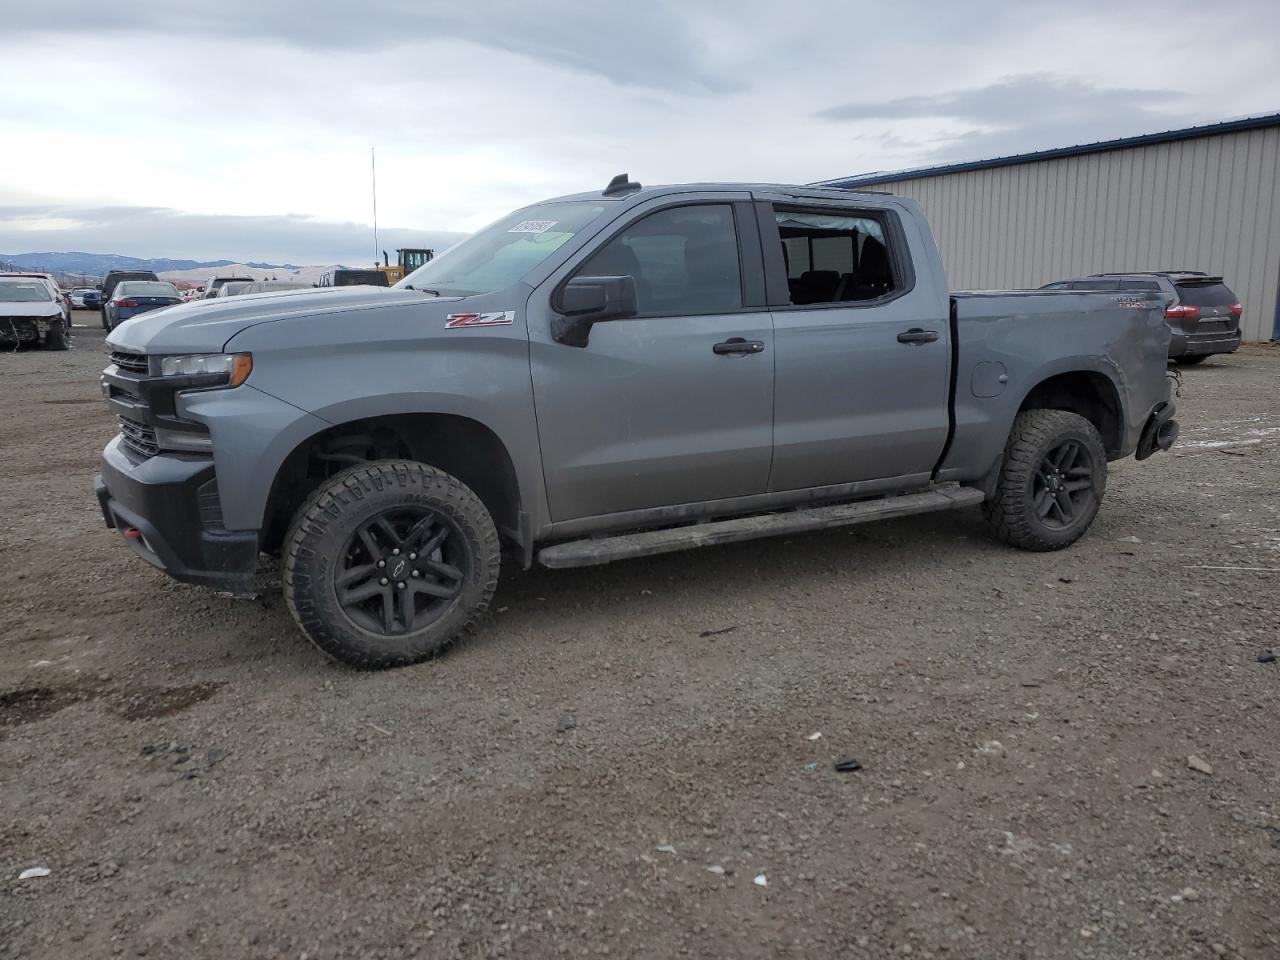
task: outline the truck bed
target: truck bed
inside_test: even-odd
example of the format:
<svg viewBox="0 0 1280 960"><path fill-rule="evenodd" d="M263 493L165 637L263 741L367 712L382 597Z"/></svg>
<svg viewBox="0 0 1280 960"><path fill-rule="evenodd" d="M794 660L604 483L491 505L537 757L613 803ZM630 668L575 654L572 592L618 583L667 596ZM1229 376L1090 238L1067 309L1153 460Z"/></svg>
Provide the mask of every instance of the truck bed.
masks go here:
<svg viewBox="0 0 1280 960"><path fill-rule="evenodd" d="M1099 389L1113 394L1120 428L1117 440L1108 446L1108 456L1113 459L1133 454L1149 405L1134 401L1167 391L1165 362L1170 334L1159 297L1130 293L1042 290L955 291L951 296L953 436L937 478L943 480L982 475L1001 455L1006 432L992 426L1011 423L1031 388L1058 374L1074 376L1077 389L1081 378L1095 377Z"/></svg>

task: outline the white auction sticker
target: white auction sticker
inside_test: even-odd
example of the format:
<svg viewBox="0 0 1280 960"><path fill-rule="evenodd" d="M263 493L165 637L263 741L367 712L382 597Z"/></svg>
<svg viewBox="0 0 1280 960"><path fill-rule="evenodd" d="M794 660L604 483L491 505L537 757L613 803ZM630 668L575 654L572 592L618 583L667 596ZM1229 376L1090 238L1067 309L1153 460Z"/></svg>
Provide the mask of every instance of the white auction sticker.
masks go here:
<svg viewBox="0 0 1280 960"><path fill-rule="evenodd" d="M507 232L514 233L531 233L540 234L545 232L559 221L547 220L526 220L516 225Z"/></svg>

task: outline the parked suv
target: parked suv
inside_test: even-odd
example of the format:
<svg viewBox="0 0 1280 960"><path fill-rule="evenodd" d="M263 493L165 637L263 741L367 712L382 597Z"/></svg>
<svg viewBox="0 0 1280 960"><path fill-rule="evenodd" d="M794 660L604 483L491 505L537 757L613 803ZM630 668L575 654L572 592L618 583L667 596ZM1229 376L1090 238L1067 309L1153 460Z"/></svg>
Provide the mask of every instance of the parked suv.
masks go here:
<svg viewBox="0 0 1280 960"><path fill-rule="evenodd" d="M340 287L178 306L134 319L111 333L102 389L121 429L103 452L96 489L105 520L139 556L178 579L242 593L254 590L260 551L282 555L284 599L300 628L324 652L358 666L391 666L427 659L445 648L488 606L501 562L563 568L979 504L996 539L1031 551L1061 550L1086 533L1103 500L1109 461L1169 448L1176 438L1163 299L1146 293L950 292L930 228L913 200L881 194L782 185L704 184L644 188L623 176L606 188L518 209L411 273L393 288Z"/></svg>
<svg viewBox="0 0 1280 960"><path fill-rule="evenodd" d="M1171 329L1169 356L1178 364L1197 364L1215 354L1234 352L1239 347L1242 307L1236 296L1226 285L1222 277L1190 270L1107 273L1051 283L1042 288L1090 291L1128 291L1157 292L1166 299L1165 317Z"/></svg>

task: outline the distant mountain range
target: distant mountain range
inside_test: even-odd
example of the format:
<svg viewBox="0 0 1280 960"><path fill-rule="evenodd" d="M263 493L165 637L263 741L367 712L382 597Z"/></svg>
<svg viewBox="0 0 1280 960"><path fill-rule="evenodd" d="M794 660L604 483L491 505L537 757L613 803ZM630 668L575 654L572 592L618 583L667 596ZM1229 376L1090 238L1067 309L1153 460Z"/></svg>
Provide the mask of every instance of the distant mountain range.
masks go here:
<svg viewBox="0 0 1280 960"><path fill-rule="evenodd" d="M172 271L228 267L242 262L229 259L205 261L185 259L153 258L147 259L114 254L99 254L80 252L37 252L18 254L0 254L0 269L14 269L89 276L102 276L112 269L131 270L151 270L157 273ZM243 265L264 270L299 270L299 265L250 262Z"/></svg>

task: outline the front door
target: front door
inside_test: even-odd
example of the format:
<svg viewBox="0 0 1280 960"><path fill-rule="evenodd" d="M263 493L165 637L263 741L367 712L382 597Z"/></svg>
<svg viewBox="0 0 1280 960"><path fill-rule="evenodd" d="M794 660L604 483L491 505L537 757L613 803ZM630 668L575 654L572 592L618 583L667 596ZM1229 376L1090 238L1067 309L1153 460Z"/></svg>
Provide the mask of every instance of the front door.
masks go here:
<svg viewBox="0 0 1280 960"><path fill-rule="evenodd" d="M749 277L744 294L743 269L760 271L754 221L746 225L753 244L739 244L739 220L752 217L751 207L723 194L640 207L600 245L571 262L537 289L530 301L531 364L540 442L551 518L557 521L764 493L772 452L773 376L773 331L761 284ZM569 276L634 276L638 306L637 317L594 324L584 348L558 343L549 335L554 292Z"/></svg>

